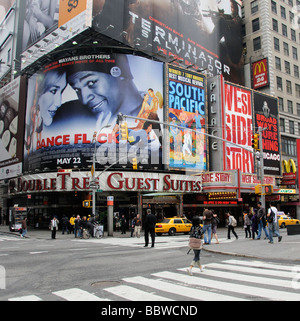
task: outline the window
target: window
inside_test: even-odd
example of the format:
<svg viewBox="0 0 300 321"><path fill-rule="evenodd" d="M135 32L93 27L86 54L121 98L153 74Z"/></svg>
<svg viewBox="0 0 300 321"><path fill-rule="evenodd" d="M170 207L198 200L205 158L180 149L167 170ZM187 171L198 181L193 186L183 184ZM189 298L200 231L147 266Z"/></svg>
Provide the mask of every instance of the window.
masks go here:
<svg viewBox="0 0 300 321"><path fill-rule="evenodd" d="M295 104L297 105L297 115L300 116L300 103Z"/></svg>
<svg viewBox="0 0 300 321"><path fill-rule="evenodd" d="M257 12L258 12L258 1L256 0L254 1L252 1L251 4L251 14L253 14Z"/></svg>
<svg viewBox="0 0 300 321"><path fill-rule="evenodd" d="M278 21L274 19L272 19L273 30L277 32L278 32Z"/></svg>
<svg viewBox="0 0 300 321"><path fill-rule="evenodd" d="M287 61L285 61L285 71L288 75L289 74L291 73L290 68L290 63Z"/></svg>
<svg viewBox="0 0 300 321"><path fill-rule="evenodd" d="M293 114L293 102L288 100L288 113Z"/></svg>
<svg viewBox="0 0 300 321"><path fill-rule="evenodd" d="M280 118L280 132L283 133L285 132L285 119Z"/></svg>
<svg viewBox="0 0 300 321"><path fill-rule="evenodd" d="M294 121L291 121L290 119L289 124L289 133L291 134L295 134Z"/></svg>
<svg viewBox="0 0 300 321"><path fill-rule="evenodd" d="M260 28L259 18L255 19L252 21L252 31L255 32L259 30Z"/></svg>
<svg viewBox="0 0 300 321"><path fill-rule="evenodd" d="M287 26L284 24L282 24L282 32L283 36L288 37Z"/></svg>
<svg viewBox="0 0 300 321"><path fill-rule="evenodd" d="M296 43L296 31L293 29L291 29L291 37L292 41L295 41Z"/></svg>
<svg viewBox="0 0 300 321"><path fill-rule="evenodd" d="M261 48L261 39L262 38L258 37L254 39L253 40L253 47L254 51L262 49Z"/></svg>
<svg viewBox="0 0 300 321"><path fill-rule="evenodd" d="M299 84L295 84L296 97L299 98L300 98L300 85Z"/></svg>
<svg viewBox="0 0 300 321"><path fill-rule="evenodd" d="M297 78L299 78L299 66L295 65L294 66L294 76Z"/></svg>
<svg viewBox="0 0 300 321"><path fill-rule="evenodd" d="M285 55L288 56L289 56L289 47L287 43L283 42L284 52Z"/></svg>
<svg viewBox="0 0 300 321"><path fill-rule="evenodd" d="M291 81L287 80L286 83L286 90L288 94L292 94L292 86Z"/></svg>
<svg viewBox="0 0 300 321"><path fill-rule="evenodd" d="M274 14L277 14L277 7L276 2L272 0L271 3L271 9Z"/></svg>
<svg viewBox="0 0 300 321"><path fill-rule="evenodd" d="M295 156L297 155L296 142L295 140L288 138L282 137L282 154L290 156Z"/></svg>
<svg viewBox="0 0 300 321"><path fill-rule="evenodd" d="M282 78L280 77L276 77L277 79L277 89L281 91L282 91L283 87L282 86Z"/></svg>
<svg viewBox="0 0 300 321"><path fill-rule="evenodd" d="M279 109L280 111L284 111L284 102L283 98L279 97L278 96Z"/></svg>
<svg viewBox="0 0 300 321"><path fill-rule="evenodd" d="M286 19L286 11L284 7L280 6L281 17L284 19Z"/></svg>
<svg viewBox="0 0 300 321"><path fill-rule="evenodd" d="M275 65L276 69L281 71L281 59L279 57L275 57Z"/></svg>
<svg viewBox="0 0 300 321"><path fill-rule="evenodd" d="M293 58L296 60L298 60L298 55L297 48L293 47L292 46Z"/></svg>
<svg viewBox="0 0 300 321"><path fill-rule="evenodd" d="M280 51L280 46L279 39L274 37L274 49L278 51Z"/></svg>

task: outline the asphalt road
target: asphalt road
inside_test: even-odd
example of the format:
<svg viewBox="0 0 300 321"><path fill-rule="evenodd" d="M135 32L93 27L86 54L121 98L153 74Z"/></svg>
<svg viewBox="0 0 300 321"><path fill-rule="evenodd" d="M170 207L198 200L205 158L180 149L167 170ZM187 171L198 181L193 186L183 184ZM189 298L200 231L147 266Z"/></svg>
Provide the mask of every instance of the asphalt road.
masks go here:
<svg viewBox="0 0 300 321"><path fill-rule="evenodd" d="M20 239L19 237L0 233L0 271L5 271L5 282L0 278L0 301L16 300L37 301L97 301L165 301L169 300L180 301L219 300L225 301L242 300L300 300L299 282L300 270L295 262L275 262L269 259L262 260L220 254L206 251L201 251L201 262L206 268L202 274L195 268L193 277L187 274L186 269L193 258L192 252L187 256L187 240L188 236L178 235L174 237L164 236L156 238L156 246L145 248L143 239L125 238L111 238L82 240L58 234L58 238L54 240L47 238L36 238ZM231 240L231 243L225 239L225 235L219 235L222 247L230 247L240 241ZM242 230L239 236L243 237Z"/></svg>

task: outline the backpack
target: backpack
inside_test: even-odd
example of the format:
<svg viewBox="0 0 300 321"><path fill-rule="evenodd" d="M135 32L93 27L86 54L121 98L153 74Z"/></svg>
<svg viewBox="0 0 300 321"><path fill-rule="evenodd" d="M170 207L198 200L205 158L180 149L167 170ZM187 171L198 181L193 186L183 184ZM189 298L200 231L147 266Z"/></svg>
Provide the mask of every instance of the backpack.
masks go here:
<svg viewBox="0 0 300 321"><path fill-rule="evenodd" d="M237 226L237 222L235 218L236 217L231 216L232 218L232 226L235 227Z"/></svg>
<svg viewBox="0 0 300 321"><path fill-rule="evenodd" d="M270 208L270 214L271 215L267 216L267 222L269 223L273 223L275 215L275 214L272 210L272 208Z"/></svg>

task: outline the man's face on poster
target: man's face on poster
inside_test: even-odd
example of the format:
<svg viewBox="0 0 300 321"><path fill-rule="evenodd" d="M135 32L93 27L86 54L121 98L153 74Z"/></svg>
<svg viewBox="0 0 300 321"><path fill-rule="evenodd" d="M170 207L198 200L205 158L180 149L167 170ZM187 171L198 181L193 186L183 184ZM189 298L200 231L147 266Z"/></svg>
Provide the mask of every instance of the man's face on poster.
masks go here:
<svg viewBox="0 0 300 321"><path fill-rule="evenodd" d="M117 78L105 73L93 71L81 71L74 74L68 77L68 81L72 87L76 92L80 101L91 110L95 114L110 112L114 115L121 105L123 96L121 93L120 83Z"/></svg>

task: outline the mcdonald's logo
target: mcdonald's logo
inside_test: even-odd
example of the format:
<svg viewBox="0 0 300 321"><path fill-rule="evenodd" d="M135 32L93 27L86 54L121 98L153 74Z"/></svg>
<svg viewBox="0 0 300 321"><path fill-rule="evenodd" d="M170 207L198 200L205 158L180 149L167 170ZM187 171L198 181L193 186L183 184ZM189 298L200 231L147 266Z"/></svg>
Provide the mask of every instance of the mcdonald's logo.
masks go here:
<svg viewBox="0 0 300 321"><path fill-rule="evenodd" d="M296 173L297 171L295 163L293 159L288 160L290 161L283 160L282 163L282 172L285 173Z"/></svg>
<svg viewBox="0 0 300 321"><path fill-rule="evenodd" d="M266 68L265 62L264 61L260 61L260 62L255 64L254 73L254 75L258 75L262 73L263 72L261 71L266 72L267 69Z"/></svg>

